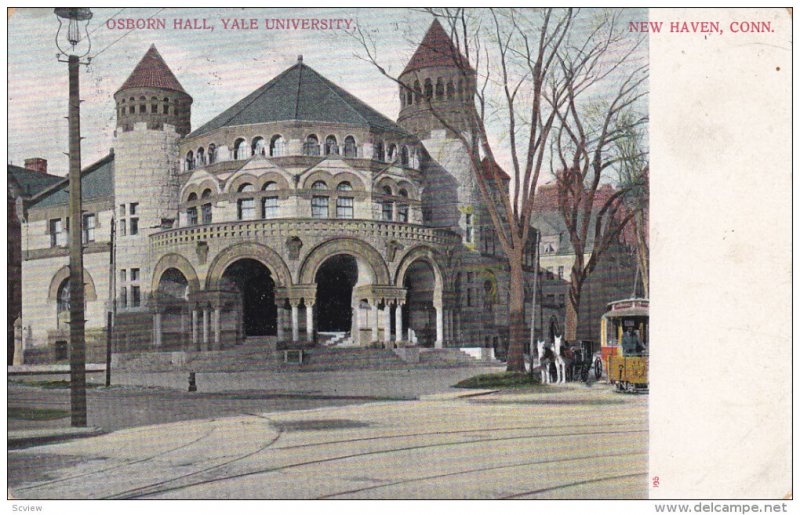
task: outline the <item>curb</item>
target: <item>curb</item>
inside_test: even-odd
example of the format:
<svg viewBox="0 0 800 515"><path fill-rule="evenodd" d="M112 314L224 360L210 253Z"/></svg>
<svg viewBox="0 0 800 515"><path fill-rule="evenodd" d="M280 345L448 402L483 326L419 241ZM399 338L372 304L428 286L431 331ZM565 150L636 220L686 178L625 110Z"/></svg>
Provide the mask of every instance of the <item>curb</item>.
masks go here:
<svg viewBox="0 0 800 515"><path fill-rule="evenodd" d="M8 435L7 444L7 449L20 449L53 443L61 442L74 439L91 437L101 435L106 433L101 428L92 427L88 428L68 428L54 431L42 430L9 431Z"/></svg>

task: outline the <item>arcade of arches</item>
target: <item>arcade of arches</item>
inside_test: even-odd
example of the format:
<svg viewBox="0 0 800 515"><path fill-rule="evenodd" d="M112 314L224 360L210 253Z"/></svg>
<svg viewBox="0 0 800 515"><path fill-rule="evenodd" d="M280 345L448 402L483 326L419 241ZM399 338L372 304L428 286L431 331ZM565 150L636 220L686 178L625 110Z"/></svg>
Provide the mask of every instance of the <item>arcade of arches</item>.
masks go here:
<svg viewBox="0 0 800 515"><path fill-rule="evenodd" d="M360 346L380 344L386 347L406 342L427 346L442 346L444 341L444 315L442 307L442 280L432 263L425 259L414 259L401 273L396 284L376 284L376 273L368 260L353 253L341 252L325 257L315 268L312 284L282 285L273 271L259 259L243 257L227 264L218 280L203 291L193 287L186 274L177 268L166 268L157 282L153 325L155 345L165 350L176 349L215 350L241 343L245 338L277 338L277 342L315 342L339 334Z"/></svg>

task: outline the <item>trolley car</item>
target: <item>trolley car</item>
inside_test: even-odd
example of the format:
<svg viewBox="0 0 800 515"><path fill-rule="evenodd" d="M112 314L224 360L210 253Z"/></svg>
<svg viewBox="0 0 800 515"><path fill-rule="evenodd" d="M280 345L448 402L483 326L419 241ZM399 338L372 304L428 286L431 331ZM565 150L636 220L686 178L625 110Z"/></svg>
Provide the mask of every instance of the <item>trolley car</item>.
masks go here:
<svg viewBox="0 0 800 515"><path fill-rule="evenodd" d="M609 303L606 312L601 319L601 354L608 381L616 386L617 391L636 392L648 391L649 299L632 298Z"/></svg>

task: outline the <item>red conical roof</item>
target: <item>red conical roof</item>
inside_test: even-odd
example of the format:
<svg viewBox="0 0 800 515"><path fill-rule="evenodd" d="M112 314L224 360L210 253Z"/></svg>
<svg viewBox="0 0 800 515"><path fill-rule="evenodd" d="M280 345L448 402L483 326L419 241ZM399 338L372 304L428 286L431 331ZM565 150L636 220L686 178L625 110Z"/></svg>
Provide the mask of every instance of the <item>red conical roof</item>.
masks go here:
<svg viewBox="0 0 800 515"><path fill-rule="evenodd" d="M403 74L419 69L427 67L444 66L464 66L467 70L471 69L467 60L460 53L447 33L438 20L435 19L428 30L423 40L405 68Z"/></svg>
<svg viewBox="0 0 800 515"><path fill-rule="evenodd" d="M169 90L185 93L186 92L165 62L154 45L152 45L134 69L132 73L118 91L130 88L153 88Z"/></svg>

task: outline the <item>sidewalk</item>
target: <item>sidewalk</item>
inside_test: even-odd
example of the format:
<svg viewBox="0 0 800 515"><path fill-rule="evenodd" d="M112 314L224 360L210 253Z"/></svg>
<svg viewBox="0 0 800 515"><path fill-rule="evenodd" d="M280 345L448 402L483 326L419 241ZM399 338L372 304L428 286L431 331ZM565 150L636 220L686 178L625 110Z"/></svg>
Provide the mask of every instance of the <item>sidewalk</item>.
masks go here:
<svg viewBox="0 0 800 515"><path fill-rule="evenodd" d="M17 430L9 430L7 436L7 443L8 449L19 449L33 446L54 443L79 438L98 436L104 433L100 428L90 427L65 427L63 428L52 428Z"/></svg>

